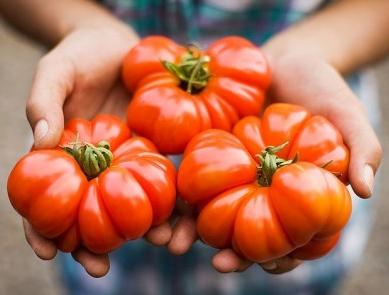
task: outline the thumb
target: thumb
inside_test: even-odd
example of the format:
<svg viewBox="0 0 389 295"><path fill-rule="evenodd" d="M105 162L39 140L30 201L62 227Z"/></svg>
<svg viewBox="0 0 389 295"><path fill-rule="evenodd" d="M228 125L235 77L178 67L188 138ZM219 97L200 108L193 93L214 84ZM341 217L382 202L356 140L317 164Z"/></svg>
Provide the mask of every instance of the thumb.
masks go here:
<svg viewBox="0 0 389 295"><path fill-rule="evenodd" d="M374 187L374 180L376 172L380 164L382 156L382 148L373 130L368 123L367 118L366 117L358 120L356 118L352 125L359 129L359 133L349 132L346 140L351 148L350 162L349 167L349 179L355 193L361 197L369 197L372 195ZM348 125L343 128L347 129Z"/></svg>
<svg viewBox="0 0 389 295"><path fill-rule="evenodd" d="M380 164L382 156L382 148L376 135L370 124L363 108L363 107L358 100L350 95L348 102L345 107L341 109L341 112L332 111L332 120L338 128L342 134L346 143L350 149L349 179L352 187L356 194L363 198L370 197L373 192L375 174Z"/></svg>
<svg viewBox="0 0 389 295"><path fill-rule="evenodd" d="M62 59L58 59L49 54L40 61L34 79L30 95L27 102L26 111L27 117L34 134L34 148L48 148L56 146L60 140L63 131L64 125L63 105L66 98L70 93L72 86L72 71L71 66Z"/></svg>

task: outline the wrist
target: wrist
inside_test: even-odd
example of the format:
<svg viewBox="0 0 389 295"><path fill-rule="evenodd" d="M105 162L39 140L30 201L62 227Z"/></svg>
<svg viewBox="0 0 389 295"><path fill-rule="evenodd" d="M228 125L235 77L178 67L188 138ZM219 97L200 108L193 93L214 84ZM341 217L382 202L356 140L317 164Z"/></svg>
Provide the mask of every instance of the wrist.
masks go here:
<svg viewBox="0 0 389 295"><path fill-rule="evenodd" d="M132 47L139 41L139 37L133 29L120 21L112 17L113 18L99 18L92 21L84 22L84 21L76 23L70 27L61 34L61 41L69 38L73 39L74 36L79 36L76 38L81 38L79 42L83 39L93 40L97 47L103 46L103 47L107 46L111 48L110 51L116 52L117 56L125 55L131 47Z"/></svg>
<svg viewBox="0 0 389 295"><path fill-rule="evenodd" d="M69 35L76 31L82 31L91 30L95 31L99 30L103 34L108 33L114 37L119 36L125 40L132 40L137 41L138 37L135 31L130 27L117 18L104 8L96 3L89 1L74 1L71 0L64 4L64 2L58 2L55 12L66 10L66 13L61 13L53 27L54 34L50 43L54 45L58 43ZM52 17L55 17L56 13L53 13Z"/></svg>
<svg viewBox="0 0 389 295"><path fill-rule="evenodd" d="M139 38L135 31L124 23L119 20L112 17L97 17L92 20L84 20L74 23L70 25L64 25L61 29L59 33L59 39L61 40L70 34L76 31L84 30L95 30L93 31L99 30L103 34L110 34L110 35L133 40L138 40Z"/></svg>
<svg viewBox="0 0 389 295"><path fill-rule="evenodd" d="M262 49L268 58L270 63L276 63L281 60L288 58L291 56L299 56L302 58L305 56L309 58L314 58L319 59L323 61L328 62L325 56L313 47L314 48L305 46L298 41L298 39L288 35L289 34L280 33L272 38L264 44L263 43Z"/></svg>

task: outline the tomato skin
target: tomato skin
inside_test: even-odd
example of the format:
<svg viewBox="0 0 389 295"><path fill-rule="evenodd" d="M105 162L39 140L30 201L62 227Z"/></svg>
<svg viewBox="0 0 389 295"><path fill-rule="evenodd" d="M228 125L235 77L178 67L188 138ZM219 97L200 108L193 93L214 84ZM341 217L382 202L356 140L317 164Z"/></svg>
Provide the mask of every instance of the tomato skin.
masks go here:
<svg viewBox="0 0 389 295"><path fill-rule="evenodd" d="M191 98L191 95L176 87L158 86L160 87L153 87L144 91L136 92L134 97L128 108L127 115L129 126L138 133L153 141L163 153L174 154L182 152L190 139L196 134L211 127L210 119L204 105L199 100Z"/></svg>
<svg viewBox="0 0 389 295"><path fill-rule="evenodd" d="M25 156L16 164L9 177L7 188L10 200L13 207L17 209L20 214L28 219L33 227L40 233L49 238L53 238L59 235L72 225L75 221L78 204L87 186L87 179L72 157L64 152L57 150L39 150L31 152Z"/></svg>
<svg viewBox="0 0 389 295"><path fill-rule="evenodd" d="M61 249L61 251L66 252L70 252L79 247L81 242L81 239L77 223L74 223L70 228L58 237L56 238L56 242L58 249Z"/></svg>
<svg viewBox="0 0 389 295"><path fill-rule="evenodd" d="M183 152L187 144L193 136L202 131L213 128L231 131L236 122L243 116L258 114L261 110L265 95L265 91L269 87L271 75L267 60L259 49L247 40L240 37L227 37L214 42L204 53L211 59L207 67L211 73L205 87L198 93L189 93L180 87L180 80L163 67L161 61L166 60L170 62L179 63L183 55L187 50L167 38L158 36L152 36L144 39L129 52L123 64L122 76L125 84L133 96L128 108L127 115L128 124L136 133L152 140L163 154L177 154Z"/></svg>
<svg viewBox="0 0 389 295"><path fill-rule="evenodd" d="M157 225L167 220L171 213L175 204L175 185L176 173L173 164L167 159L159 154L154 144L145 138L137 137L130 138L131 133L126 124L118 118L108 115L99 115L92 120L74 119L68 122L60 142L61 146L74 142L77 138L81 142L86 142L96 145L104 139L109 143L114 157L111 165L98 176L88 180L77 161L60 147L56 149L31 151L19 161L11 172L8 181L8 193L12 205L43 236L55 240L59 249L66 252L74 251L78 246L83 246L95 253L107 253L118 247L126 241L142 237L151 226ZM134 166L138 171L134 173Z"/></svg>
<svg viewBox="0 0 389 295"><path fill-rule="evenodd" d="M166 71L161 63L161 60L167 60L173 62L178 62L181 55L185 52L184 48L178 45L174 41L162 36L150 36L143 39L140 44L134 47L127 55L123 63L122 73L123 81L126 87L132 92L136 89L138 83L149 74Z"/></svg>
<svg viewBox="0 0 389 295"><path fill-rule="evenodd" d="M212 129L203 132L194 137L187 147L185 154L180 166L177 181L180 194L185 197L185 201L191 204L195 204L201 201L204 201L229 188L242 184L255 181L256 173L256 163L240 142L231 134L221 130ZM212 166L208 165L211 161L215 162Z"/></svg>
<svg viewBox="0 0 389 295"><path fill-rule="evenodd" d="M241 141L249 151L253 157L258 154L267 146L276 146L284 143L288 141L290 143L276 155L282 158L291 159L298 154L299 160L311 162L319 166L327 164L326 170L336 173L343 182L347 182L347 174L349 159L349 151L343 142L341 135L333 125L325 118L321 116L314 116L305 109L300 106L281 103L277 103L269 106L265 111L261 119L257 117L251 116L241 119L234 127L233 132Z"/></svg>
<svg viewBox="0 0 389 295"><path fill-rule="evenodd" d="M197 228L199 235L204 242L216 248L234 248L237 253L249 260L261 263L287 255L300 259L314 259L323 256L335 246L341 231L349 219L351 212L351 198L344 182L347 178L349 152L337 130L324 117L314 116L301 107L285 104L273 104L266 109L262 118L254 117L247 117L238 122L232 131L236 136L220 130L208 130L197 135L189 143L178 173L178 190L181 197L189 203L201 206L197 222ZM289 140L289 148L278 153L287 159L293 159L298 152L301 161L278 168L274 174L270 186L261 186L256 179L257 165L256 158L268 145L278 145ZM327 161L333 157L334 161L321 168L323 158Z"/></svg>
<svg viewBox="0 0 389 295"><path fill-rule="evenodd" d="M266 60L259 48L255 47L251 42L241 37L235 36L229 36L218 40L209 46L206 52L211 57L210 68L212 73L216 76L227 76L231 78L246 82L253 85L260 85L261 89L266 89L270 83L270 70Z"/></svg>

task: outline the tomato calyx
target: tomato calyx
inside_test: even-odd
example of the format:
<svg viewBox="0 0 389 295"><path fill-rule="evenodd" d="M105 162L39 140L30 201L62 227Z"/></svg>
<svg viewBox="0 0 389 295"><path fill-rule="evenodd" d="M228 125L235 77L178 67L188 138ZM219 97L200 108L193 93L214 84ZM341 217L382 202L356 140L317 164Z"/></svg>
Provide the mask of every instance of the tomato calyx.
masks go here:
<svg viewBox="0 0 389 295"><path fill-rule="evenodd" d="M63 149L72 156L77 161L87 178L90 179L97 177L97 176L111 165L113 159L113 155L110 149L110 144L106 141L100 141L97 146L90 143L81 142L76 139L76 141L68 144L66 146L62 146Z"/></svg>
<svg viewBox="0 0 389 295"><path fill-rule="evenodd" d="M183 55L179 64L177 64L167 61L162 61L163 66L171 73L180 80L180 87L186 91L191 94L196 94L200 92L207 84L210 74L207 64L210 62L210 57L202 54L200 50L196 47L192 45L188 47L188 51Z"/></svg>
<svg viewBox="0 0 389 295"><path fill-rule="evenodd" d="M280 151L290 143L288 141L278 146L270 146L266 147L262 153L257 156L259 160L259 165L257 168L257 177L258 183L262 186L271 186L272 178L275 172L280 168L298 162L298 154L296 154L294 158L290 160L286 160L277 156L276 153Z"/></svg>

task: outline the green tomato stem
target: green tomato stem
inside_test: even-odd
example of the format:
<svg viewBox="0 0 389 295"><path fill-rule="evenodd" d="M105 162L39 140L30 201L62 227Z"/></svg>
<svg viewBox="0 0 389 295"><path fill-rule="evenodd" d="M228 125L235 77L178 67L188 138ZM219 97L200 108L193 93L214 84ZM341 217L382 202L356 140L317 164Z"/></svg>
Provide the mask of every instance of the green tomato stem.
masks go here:
<svg viewBox="0 0 389 295"><path fill-rule="evenodd" d="M99 142L97 146L89 143L82 143L77 140L76 141L65 146L62 146L63 149L72 156L76 160L87 177L91 179L96 177L111 165L113 159L113 155L110 150L110 146L108 142L104 141Z"/></svg>
<svg viewBox="0 0 389 295"><path fill-rule="evenodd" d="M207 84L210 74L207 65L210 61L209 56L205 55L201 55L200 51L192 46L182 57L181 62L177 64L167 61L162 61L163 66L171 73L180 80L182 88L186 91L191 94L200 92Z"/></svg>
<svg viewBox="0 0 389 295"><path fill-rule="evenodd" d="M276 155L276 153L282 150L288 143L288 141L278 146L270 146L265 149L262 153L258 155L259 162L259 166L257 168L257 177L258 183L262 186L270 186L272 182L272 178L275 172L280 168L294 163L298 161L298 154L291 160L286 160L281 158Z"/></svg>

